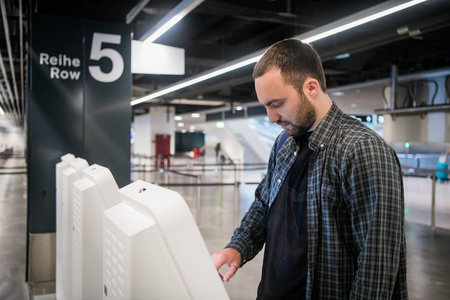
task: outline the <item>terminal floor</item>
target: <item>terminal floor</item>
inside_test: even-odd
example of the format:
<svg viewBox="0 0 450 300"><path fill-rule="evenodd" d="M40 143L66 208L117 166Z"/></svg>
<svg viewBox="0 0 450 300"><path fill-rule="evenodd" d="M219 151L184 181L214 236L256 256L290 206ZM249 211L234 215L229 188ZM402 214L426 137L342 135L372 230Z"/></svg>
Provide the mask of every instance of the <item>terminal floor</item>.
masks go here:
<svg viewBox="0 0 450 300"><path fill-rule="evenodd" d="M430 228L431 194L431 179L425 178L405 177L406 223L406 230L408 253L408 277L410 300L427 299L450 299L450 256L448 252L450 248L450 183L437 183L436 188L436 230ZM140 179L151 182L168 183L192 183L201 182L208 183L223 182L232 184L236 180L248 183L240 185L238 189L231 185L209 185L199 188L195 186L169 186L184 197L198 223L208 250L212 253L221 249L228 241L234 229L253 200L254 182L260 181L264 168L251 171L237 172L230 170L220 171L220 167L208 166L203 170L192 171L197 163L215 163L215 160L187 159L181 158L174 161L179 173L185 173L201 175L202 180L173 173L133 173L133 180ZM0 300L31 299L54 299L54 282L39 284L32 286L25 282L26 248L26 175L12 174L10 175L0 175ZM240 300L255 299L256 291L259 282L263 253L260 253L257 257L239 270L234 278L225 286L231 300ZM1 173L9 172L11 168L25 165L24 159L12 158L6 161Z"/></svg>

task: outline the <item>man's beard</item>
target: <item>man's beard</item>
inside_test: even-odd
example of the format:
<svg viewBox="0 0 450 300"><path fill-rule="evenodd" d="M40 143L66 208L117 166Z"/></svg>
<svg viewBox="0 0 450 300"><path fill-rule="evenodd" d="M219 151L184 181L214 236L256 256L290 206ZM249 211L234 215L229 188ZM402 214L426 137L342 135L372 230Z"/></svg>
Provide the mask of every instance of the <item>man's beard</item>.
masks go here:
<svg viewBox="0 0 450 300"><path fill-rule="evenodd" d="M316 120L316 112L313 106L303 94L300 97L301 104L297 108L296 115L294 123L290 122L286 122L281 120L277 121L277 124L281 125L282 124L290 124L289 128L285 129L288 134L292 136L300 136L304 134L309 131L314 124Z"/></svg>

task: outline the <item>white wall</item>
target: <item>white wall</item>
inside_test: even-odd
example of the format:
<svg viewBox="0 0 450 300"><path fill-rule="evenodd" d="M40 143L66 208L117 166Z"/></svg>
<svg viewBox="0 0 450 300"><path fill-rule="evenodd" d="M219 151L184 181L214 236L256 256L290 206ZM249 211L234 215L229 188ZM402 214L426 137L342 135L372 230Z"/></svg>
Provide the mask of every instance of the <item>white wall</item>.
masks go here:
<svg viewBox="0 0 450 300"><path fill-rule="evenodd" d="M175 108L169 107L169 114L166 107L152 107L149 113L144 115L136 116L133 123L134 137L133 153L144 155L153 156L155 152L155 136L158 134L170 135L171 143L171 154L174 154L175 150L175 132L174 109Z"/></svg>
<svg viewBox="0 0 450 300"><path fill-rule="evenodd" d="M134 118L134 122L132 126L134 131L134 141L132 153L134 154L145 155L150 156L151 154L152 143L151 142L152 138L151 137L151 122L149 113L144 115L136 116Z"/></svg>
<svg viewBox="0 0 450 300"><path fill-rule="evenodd" d="M389 115L385 115L384 119L383 130L383 137L386 141L391 142L427 142L428 136L428 116L415 115L409 116L400 116L392 118L393 117Z"/></svg>
<svg viewBox="0 0 450 300"><path fill-rule="evenodd" d="M450 140L446 140L446 135L448 135L448 129L449 123L447 123L446 119L449 119L445 116L450 114L443 112L433 112L428 114L428 122L427 126L428 132L428 139L427 141L431 143L436 142L446 142Z"/></svg>
<svg viewBox="0 0 450 300"><path fill-rule="evenodd" d="M444 123L446 132L445 138L445 142L450 142L450 128L449 130L450 124L450 113L446 113L445 116L445 125Z"/></svg>

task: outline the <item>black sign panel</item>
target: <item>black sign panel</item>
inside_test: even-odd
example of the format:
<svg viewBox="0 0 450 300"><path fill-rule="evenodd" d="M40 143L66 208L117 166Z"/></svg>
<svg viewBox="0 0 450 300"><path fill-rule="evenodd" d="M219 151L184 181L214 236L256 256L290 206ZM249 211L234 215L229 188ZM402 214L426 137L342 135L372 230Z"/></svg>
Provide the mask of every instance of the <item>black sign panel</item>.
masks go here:
<svg viewBox="0 0 450 300"><path fill-rule="evenodd" d="M54 232L56 226L55 167L63 154L70 153L87 160L89 164L97 163L110 169L120 188L130 182L131 70L131 29L124 24L91 21L33 14L32 21L30 59L30 91L27 102L28 162L28 232L33 233Z"/></svg>
<svg viewBox="0 0 450 300"><path fill-rule="evenodd" d="M130 28L122 24L90 22L86 22L84 30L86 55L85 59L86 63L84 69L85 78L84 95L85 99L84 130L84 155L90 164L95 163L102 165L110 169L120 188L130 183L130 133L132 112L130 103L132 94L131 55L131 37Z"/></svg>

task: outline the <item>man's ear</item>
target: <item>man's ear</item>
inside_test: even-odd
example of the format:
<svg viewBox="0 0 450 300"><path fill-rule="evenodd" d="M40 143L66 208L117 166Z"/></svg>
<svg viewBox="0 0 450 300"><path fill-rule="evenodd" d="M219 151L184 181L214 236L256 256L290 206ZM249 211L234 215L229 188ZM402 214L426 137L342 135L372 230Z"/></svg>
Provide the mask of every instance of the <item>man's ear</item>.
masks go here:
<svg viewBox="0 0 450 300"><path fill-rule="evenodd" d="M317 80L313 78L309 77L304 81L303 88L304 93L310 97L315 97L318 93L320 90L320 86Z"/></svg>

